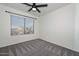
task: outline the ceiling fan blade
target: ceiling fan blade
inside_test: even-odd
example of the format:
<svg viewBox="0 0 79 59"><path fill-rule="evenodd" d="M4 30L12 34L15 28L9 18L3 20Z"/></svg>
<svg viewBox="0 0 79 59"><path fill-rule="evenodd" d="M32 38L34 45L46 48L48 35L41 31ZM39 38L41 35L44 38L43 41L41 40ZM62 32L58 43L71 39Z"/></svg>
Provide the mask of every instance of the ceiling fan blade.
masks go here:
<svg viewBox="0 0 79 59"><path fill-rule="evenodd" d="M31 8L27 11L31 11L33 9Z"/></svg>
<svg viewBox="0 0 79 59"><path fill-rule="evenodd" d="M36 9L40 14L40 11L37 7Z"/></svg>
<svg viewBox="0 0 79 59"><path fill-rule="evenodd" d="M49 5L45 4L41 4L43 5L36 5L36 7L47 7Z"/></svg>
<svg viewBox="0 0 79 59"><path fill-rule="evenodd" d="M33 6L27 3L22 3L22 4L30 6Z"/></svg>

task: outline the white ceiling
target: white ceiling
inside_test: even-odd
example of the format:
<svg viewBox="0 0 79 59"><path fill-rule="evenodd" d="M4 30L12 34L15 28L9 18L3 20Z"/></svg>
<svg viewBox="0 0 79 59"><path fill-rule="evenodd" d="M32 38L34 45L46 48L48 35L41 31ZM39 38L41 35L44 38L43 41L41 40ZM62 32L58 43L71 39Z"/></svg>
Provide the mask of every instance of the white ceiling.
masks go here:
<svg viewBox="0 0 79 59"><path fill-rule="evenodd" d="M30 14L34 14L35 16L39 16L38 17L43 15L47 13L55 10L59 8L63 7L67 5L69 5L69 3L47 3L48 5L48 7L46 7L42 8L42 7L38 9L42 12L41 13L30 11L32 12L28 12L28 10L31 8L29 6L18 3L1 3L1 5L4 5L9 7L14 8L18 10L19 10L30 13ZM36 4L40 4L42 3L38 3Z"/></svg>

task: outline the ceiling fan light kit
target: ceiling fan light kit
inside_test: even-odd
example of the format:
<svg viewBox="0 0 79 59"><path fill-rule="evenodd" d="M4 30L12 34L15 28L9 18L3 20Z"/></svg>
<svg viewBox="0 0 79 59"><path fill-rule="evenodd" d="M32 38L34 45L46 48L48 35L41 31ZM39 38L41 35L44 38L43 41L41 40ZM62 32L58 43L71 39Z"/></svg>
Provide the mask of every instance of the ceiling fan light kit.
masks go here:
<svg viewBox="0 0 79 59"><path fill-rule="evenodd" d="M31 4L33 5L26 3L21 3L30 7L31 7L28 11L29 13L32 9L32 11L38 11L40 14L41 11L37 8L46 7L49 5L47 4L36 5L36 3Z"/></svg>
<svg viewBox="0 0 79 59"><path fill-rule="evenodd" d="M36 11L36 8L32 8L33 11Z"/></svg>

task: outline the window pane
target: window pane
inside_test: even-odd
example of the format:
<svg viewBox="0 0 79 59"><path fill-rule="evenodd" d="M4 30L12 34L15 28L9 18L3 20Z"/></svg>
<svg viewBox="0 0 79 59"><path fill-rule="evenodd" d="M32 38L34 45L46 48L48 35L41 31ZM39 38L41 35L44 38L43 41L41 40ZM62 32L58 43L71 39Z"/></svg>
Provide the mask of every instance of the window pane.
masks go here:
<svg viewBox="0 0 79 59"><path fill-rule="evenodd" d="M24 34L24 18L19 16L15 16L11 15L11 35L20 35Z"/></svg>
<svg viewBox="0 0 79 59"><path fill-rule="evenodd" d="M34 26L33 19L28 17L26 18L25 19L25 34L33 34L34 32Z"/></svg>

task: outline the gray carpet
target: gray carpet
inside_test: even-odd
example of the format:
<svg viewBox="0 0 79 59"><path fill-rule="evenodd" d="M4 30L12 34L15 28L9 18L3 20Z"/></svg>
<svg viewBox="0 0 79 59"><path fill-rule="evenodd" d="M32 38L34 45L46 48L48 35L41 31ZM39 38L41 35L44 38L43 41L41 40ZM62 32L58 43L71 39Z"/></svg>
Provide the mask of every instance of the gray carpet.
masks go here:
<svg viewBox="0 0 79 59"><path fill-rule="evenodd" d="M21 43L9 46L8 47L0 48L0 56L79 56L79 53L68 49L62 47L54 44L52 43L50 43L46 41L40 39L37 39L33 40Z"/></svg>

